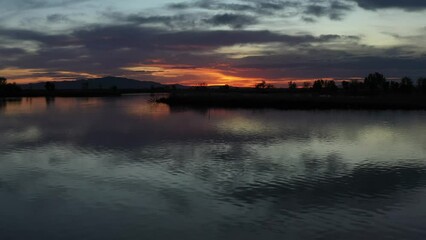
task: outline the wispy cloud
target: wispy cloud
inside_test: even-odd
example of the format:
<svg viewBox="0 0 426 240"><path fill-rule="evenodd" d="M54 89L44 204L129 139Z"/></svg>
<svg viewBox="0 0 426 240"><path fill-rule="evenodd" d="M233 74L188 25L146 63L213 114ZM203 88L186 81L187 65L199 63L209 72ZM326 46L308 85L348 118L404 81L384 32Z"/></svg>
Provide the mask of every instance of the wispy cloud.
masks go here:
<svg viewBox="0 0 426 240"><path fill-rule="evenodd" d="M366 9L375 10L385 8L397 8L412 11L421 11L426 9L426 2L422 0L402 0L404 1L398 0L351 0L357 3L361 7Z"/></svg>

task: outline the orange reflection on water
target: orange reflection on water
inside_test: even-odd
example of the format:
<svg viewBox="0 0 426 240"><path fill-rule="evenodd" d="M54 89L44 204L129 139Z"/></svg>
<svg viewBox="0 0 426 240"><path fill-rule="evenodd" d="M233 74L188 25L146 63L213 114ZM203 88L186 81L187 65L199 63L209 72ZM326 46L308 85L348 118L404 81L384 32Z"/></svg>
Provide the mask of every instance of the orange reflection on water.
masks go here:
<svg viewBox="0 0 426 240"><path fill-rule="evenodd" d="M128 101L125 106L126 112L130 115L138 117L148 117L152 119L159 119L164 118L169 116L171 112L169 106L165 104L158 104L151 101Z"/></svg>
<svg viewBox="0 0 426 240"><path fill-rule="evenodd" d="M50 98L39 97L35 98L23 98L7 99L6 101L0 102L0 113L11 116L16 115L34 114L39 113L46 111L51 108L53 108L57 111L68 111L72 109L79 108L94 108L102 106L105 102L100 98Z"/></svg>

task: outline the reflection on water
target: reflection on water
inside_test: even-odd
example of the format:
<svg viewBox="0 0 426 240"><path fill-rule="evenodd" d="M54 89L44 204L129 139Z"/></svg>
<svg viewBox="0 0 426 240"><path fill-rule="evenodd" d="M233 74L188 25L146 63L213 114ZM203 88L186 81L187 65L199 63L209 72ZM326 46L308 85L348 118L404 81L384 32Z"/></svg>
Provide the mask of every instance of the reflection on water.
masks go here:
<svg viewBox="0 0 426 240"><path fill-rule="evenodd" d="M373 239L425 239L426 202L426 112L354 111L207 110L199 111L170 109L166 106L148 103L148 96L129 96L124 98L86 99L64 98L49 99L37 98L0 102L0 239Z"/></svg>

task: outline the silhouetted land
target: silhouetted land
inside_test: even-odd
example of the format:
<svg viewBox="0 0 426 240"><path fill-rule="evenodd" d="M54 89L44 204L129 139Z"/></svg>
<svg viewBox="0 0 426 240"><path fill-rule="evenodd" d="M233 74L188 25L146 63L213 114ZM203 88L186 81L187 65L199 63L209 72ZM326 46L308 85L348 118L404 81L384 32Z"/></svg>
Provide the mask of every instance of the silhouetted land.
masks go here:
<svg viewBox="0 0 426 240"><path fill-rule="evenodd" d="M158 93L169 92L162 89L121 89L114 90L110 89L104 89L82 90L62 90L58 89L53 91L43 90L23 90L12 92L0 92L0 98L5 97L118 97L126 94L147 93Z"/></svg>
<svg viewBox="0 0 426 240"><path fill-rule="evenodd" d="M266 108L289 109L404 109L408 110L415 109L421 109L426 110L426 78L419 78L416 86L410 78L405 77L398 81L389 81L381 74L376 72L368 75L362 82L355 80L341 82L340 88L335 81L329 80L317 80L312 83L308 82L304 83L303 88L298 88L297 82L289 82L287 89L275 89L274 86L263 81L251 89L240 89L230 88L229 86L213 89L203 86L196 87L192 92L176 92L172 94L167 98L158 99L157 101L175 107L192 107L207 108L211 107L230 108Z"/></svg>
<svg viewBox="0 0 426 240"><path fill-rule="evenodd" d="M210 87L203 83L195 87L188 87L180 85L165 85L153 82L112 77L64 82L51 82L23 85L17 85L13 83L8 83L6 78L0 77L0 98L13 97L108 97L134 93L170 93L169 97L159 99L155 101L175 107L187 107L208 108L212 107L231 108L266 108L289 109L414 109L426 109L426 78L419 78L416 85L410 78L405 77L398 81L388 81L381 73L370 73L363 81L352 80L340 82L340 88L334 80L317 80L313 82L305 82L302 89L296 82L288 82L288 88L274 88L273 84L268 84L264 81L256 84L254 88L236 88L228 86Z"/></svg>
<svg viewBox="0 0 426 240"><path fill-rule="evenodd" d="M0 76L0 98L3 97L99 97L120 96L124 94L139 93L144 93L167 92L173 89L183 89L188 87L177 85L164 85L159 83L148 81L142 81L131 79L116 77L109 77L77 80L73 81L64 81L42 82L18 85L14 83L8 83L6 78Z"/></svg>
<svg viewBox="0 0 426 240"><path fill-rule="evenodd" d="M420 109L426 110L426 96L422 95L397 95L393 94L379 95L361 95L357 96L349 95L332 95L312 94L302 91L298 93L280 92L275 91L267 93L249 92L211 92L207 93L191 92L181 92L169 95L169 97L158 99L157 102L169 104L172 107L217 108L264 108L287 109L379 109L411 110Z"/></svg>

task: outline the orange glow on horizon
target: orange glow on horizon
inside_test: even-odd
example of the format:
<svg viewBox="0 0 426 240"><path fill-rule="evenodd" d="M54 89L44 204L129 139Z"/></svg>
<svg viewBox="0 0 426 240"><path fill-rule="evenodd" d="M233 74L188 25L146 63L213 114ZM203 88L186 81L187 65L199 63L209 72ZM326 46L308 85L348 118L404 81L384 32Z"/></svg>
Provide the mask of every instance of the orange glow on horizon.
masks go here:
<svg viewBox="0 0 426 240"><path fill-rule="evenodd" d="M78 78L95 78L101 76L87 73L64 71L50 71L43 69L34 69L12 68L7 68L3 69L0 69L0 76L8 78L8 82L20 84L24 84L41 82L54 81L72 81ZM48 76L53 74L53 76Z"/></svg>
<svg viewBox="0 0 426 240"><path fill-rule="evenodd" d="M219 69L221 67L226 67L228 66L223 64L217 65L218 68L213 68L201 67L199 68L186 65L151 64L147 65L141 64L143 65L121 68L124 70L134 72L150 72L152 76L165 79L168 79L175 84L179 84L191 86L195 86L204 83L208 86L221 86L228 85L236 87L252 87L259 82L264 81L279 86L286 86L288 81L297 81L293 79L280 79L270 80L260 77L242 77L238 75L245 71L245 69L234 70L236 69L227 70Z"/></svg>
<svg viewBox="0 0 426 240"><path fill-rule="evenodd" d="M148 64L144 64L133 66L125 67L121 69L130 73L123 76L126 77L151 81L156 81L165 84L179 84L189 86L196 86L202 84L209 86L221 86L228 85L234 87L253 87L259 82L264 81L277 87L287 87L290 81L296 82L299 88L303 88L303 82L313 82L313 79L305 79L283 78L270 79L261 76L267 70L257 69L234 69L226 64L218 64L213 67L194 67L190 65L177 65L165 64L160 59L156 59ZM0 76L7 77L9 82L20 84L54 81L72 81L76 79L89 78L98 78L103 76L88 73L64 71L49 71L45 69L32 69L10 68L0 69ZM322 78L326 80L329 78Z"/></svg>

